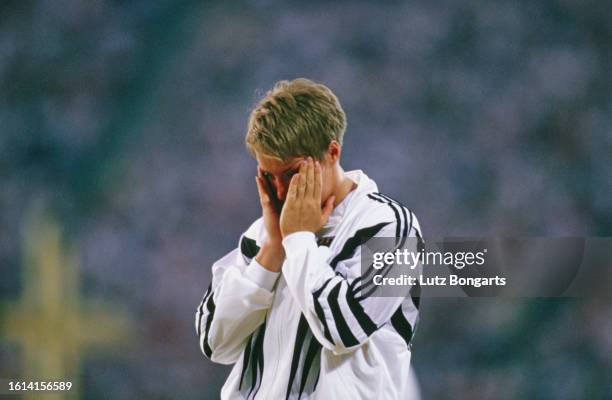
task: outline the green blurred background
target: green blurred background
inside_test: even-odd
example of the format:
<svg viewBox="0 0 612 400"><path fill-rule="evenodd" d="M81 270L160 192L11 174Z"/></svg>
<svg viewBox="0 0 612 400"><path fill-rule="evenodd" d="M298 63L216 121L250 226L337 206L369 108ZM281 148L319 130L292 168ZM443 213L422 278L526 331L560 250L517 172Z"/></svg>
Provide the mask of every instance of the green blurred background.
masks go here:
<svg viewBox="0 0 612 400"><path fill-rule="evenodd" d="M342 163L346 169L360 168L377 181L381 190L409 206L419 217L425 236L612 236L612 4L608 1L547 1L335 2L213 1L7 0L0 2L0 378L46 379L63 377L77 384L71 394L44 398L129 399L216 399L229 369L207 361L200 352L193 325L194 310L210 280L210 265L237 244L238 236L260 213L254 185L255 164L242 145L249 109L275 81L303 76L326 83L339 97L349 118ZM612 399L612 304L600 299L424 299L412 356L424 399Z"/></svg>

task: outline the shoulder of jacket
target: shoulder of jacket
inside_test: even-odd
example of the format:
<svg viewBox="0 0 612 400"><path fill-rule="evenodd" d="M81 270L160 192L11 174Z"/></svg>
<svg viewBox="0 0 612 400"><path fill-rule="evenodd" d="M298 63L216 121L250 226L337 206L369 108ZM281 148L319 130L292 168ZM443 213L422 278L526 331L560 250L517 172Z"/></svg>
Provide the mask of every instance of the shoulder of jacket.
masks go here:
<svg viewBox="0 0 612 400"><path fill-rule="evenodd" d="M357 225L364 226L369 226L383 221L391 223L398 224L402 226L406 225L420 232L420 227L417 218L413 211L400 202L380 192L366 193L360 205L360 219Z"/></svg>
<svg viewBox="0 0 612 400"><path fill-rule="evenodd" d="M381 222L394 222L410 211L400 203L378 192L365 193L362 197L359 207L359 225L370 225Z"/></svg>

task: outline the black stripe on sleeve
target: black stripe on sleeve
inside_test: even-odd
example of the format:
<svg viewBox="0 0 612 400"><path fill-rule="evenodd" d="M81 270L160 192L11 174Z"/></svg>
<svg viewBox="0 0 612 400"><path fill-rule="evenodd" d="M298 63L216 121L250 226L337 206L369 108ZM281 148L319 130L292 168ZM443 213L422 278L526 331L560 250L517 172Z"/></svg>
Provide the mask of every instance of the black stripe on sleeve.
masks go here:
<svg viewBox="0 0 612 400"><path fill-rule="evenodd" d="M243 362L240 380L238 388L241 389L243 384L246 373L248 369L248 365L250 360L251 348L252 344L253 334L251 334L246 345L243 355Z"/></svg>
<svg viewBox="0 0 612 400"><path fill-rule="evenodd" d="M266 322L264 322L260 328L259 328L255 342L253 346L251 362L250 361L251 375L251 387L247 395L248 399L252 393L254 398L260 387L263 373L263 340L265 335L266 327Z"/></svg>
<svg viewBox="0 0 612 400"><path fill-rule="evenodd" d="M203 308L208 296L211 294L212 286L212 282L211 282L208 287L202 300L197 310L197 318L198 322L197 323L196 330L198 337L200 337L202 332L201 331L201 325L203 314Z"/></svg>
<svg viewBox="0 0 612 400"><path fill-rule="evenodd" d="M257 364L259 372L259 376L260 376L258 385L253 396L253 399L261 387L261 386L263 378L264 364L263 341L264 336L265 332L265 326L264 324L263 331L260 335L261 335L261 340L258 336L259 344L258 342L259 347L259 351L257 359Z"/></svg>
<svg viewBox="0 0 612 400"><path fill-rule="evenodd" d="M412 298L412 300L417 310L419 309L421 292L421 288L419 283L417 281L417 284L411 288L410 294ZM417 229L416 234L418 238L418 251L420 252L425 251L425 245L420 233Z"/></svg>
<svg viewBox="0 0 612 400"><path fill-rule="evenodd" d="M400 224L400 217L396 207L401 208L403 219L403 226L401 240L398 246L393 251L398 248L402 247L405 243L409 234L414 227L414 218L413 213L400 203L385 195L380 193L372 193L367 196L373 200L386 204L394 211L398 224ZM364 294L363 292L368 286L373 286L373 282L369 282L356 289L357 284L366 279L369 275L373 273L374 269L370 266L366 273L352 282L351 287L356 292L361 291L362 293L359 300L369 297L375 290L370 290ZM415 228L415 234L418 239L417 246L417 253L425 248L419 231ZM390 271L384 269L390 269L392 266L387 266L378 272L384 271L383 276L387 275ZM408 225L406 222L408 215L410 216Z"/></svg>
<svg viewBox="0 0 612 400"><path fill-rule="evenodd" d="M333 341L329 327L326 320L324 312L319 302L319 298L322 293L333 278L329 278L323 285L320 289L313 293L314 306L317 316L323 325L325 338L330 342L333 343Z"/></svg>
<svg viewBox="0 0 612 400"><path fill-rule="evenodd" d="M419 309L420 304L420 300L421 288L419 283L417 281L417 284L412 287L410 291L410 294L413 302L417 310Z"/></svg>
<svg viewBox="0 0 612 400"><path fill-rule="evenodd" d="M379 196L387 200L392 204L399 206L403 214L404 220L403 218L404 221L408 220L406 213L406 207L402 205L402 204L391 198L381 193L375 193ZM404 223L403 232L403 237L407 237L409 233L412 228L413 222L413 216L411 211L410 214L410 218L409 227L405 224Z"/></svg>
<svg viewBox="0 0 612 400"><path fill-rule="evenodd" d="M303 314L301 314L298 326L293 352L290 374L288 382L286 395L286 399L288 399L291 392L291 390L299 364L300 357L302 350L303 345L308 329L308 324L306 319Z"/></svg>
<svg viewBox="0 0 612 400"><path fill-rule="evenodd" d="M419 230L414 226L414 215L412 211L408 210L410 217L410 221L409 225L408 234L413 228L417 239L417 252L422 252L425 250L425 246L424 241ZM410 291L411 296L414 304L418 311L420 301L420 297L421 289L419 284L417 282L417 285L413 286ZM380 193L376 193L376 195L380 196L397 205L401 207L404 213L404 217L406 216L405 211L405 206L390 197Z"/></svg>
<svg viewBox="0 0 612 400"><path fill-rule="evenodd" d="M356 318L361 327L368 337L374 332L378 329L377 325L373 322L371 318L366 314L362 306L356 298L355 300L354 294L350 288L347 288L347 292L346 296L347 302L351 311Z"/></svg>
<svg viewBox="0 0 612 400"><path fill-rule="evenodd" d="M213 294L211 293L207 302L206 301L206 306L209 313L207 318L205 332L203 347L204 352L207 357L210 358L212 357L212 349L211 349L208 341L210 328L213 319L215 308L215 304L213 298Z"/></svg>
<svg viewBox="0 0 612 400"><path fill-rule="evenodd" d="M397 206L403 210L401 215L395 204L391 201L384 198L378 197L380 195L373 193L367 195L372 200L388 205L395 215L396 221L396 245L392 252L403 246L406 240L406 236L408 232L406 220L407 216L404 208L400 205ZM352 281L350 287L354 293L362 292L365 288L373 284L372 282L363 283L363 281L367 279L375 271L372 264L365 273ZM362 295L360 296L360 300L366 297ZM390 269L389 266L384 268ZM411 222L412 224L412 217Z"/></svg>
<svg viewBox="0 0 612 400"><path fill-rule="evenodd" d="M423 245L421 233L419 231L414 225L414 214L408 208L408 211L410 215L410 226L409 224L408 234L414 227L415 235L420 239L419 243ZM393 199L386 195L380 193L376 193L376 195L380 196L395 204L399 206L403 209L404 215L405 218L406 216L405 212L406 208L406 207L399 202Z"/></svg>
<svg viewBox="0 0 612 400"><path fill-rule="evenodd" d="M357 230L355 234L346 241L341 251L333 259L330 264L334 270L338 263L351 257L359 246L365 243L377 234L382 228L391 222L384 222L371 226ZM329 327L326 320L324 312L319 302L319 297L328 285L332 278L329 278L322 286L322 287L313 293L314 305L315 311L319 319L323 323L324 336L329 342L334 343Z"/></svg>
<svg viewBox="0 0 612 400"><path fill-rule="evenodd" d="M330 263L334 270L338 263L353 256L358 247L364 244L378 233L383 228L392 222L382 222L375 225L357 230L353 236L347 240L339 253L334 257ZM338 302L338 298L342 282L339 282L330 292L327 298L332 314L335 323L343 343L345 347L355 346L359 343L351 331L343 316ZM351 290L347 286L347 301L352 312L364 331L369 335L377 329L376 324L367 315L359 303L352 298ZM327 324L324 312L319 301L319 297L331 280L331 278L319 289L313 293L315 310L316 314L323 324L325 337L332 343L334 343L331 333ZM397 223L396 232L398 238L401 234L401 224ZM394 209L398 221L401 219L400 214Z"/></svg>
<svg viewBox="0 0 612 400"><path fill-rule="evenodd" d="M356 345L360 343L358 341L351 331L347 323L342 314L338 301L339 293L341 288L342 282L339 282L330 292L328 297L328 301L332 314L334 320L343 345L348 348Z"/></svg>
<svg viewBox="0 0 612 400"><path fill-rule="evenodd" d="M413 330L409 322L405 317L402 310L402 306L401 304L391 318L391 322L393 327L402 337L406 343L407 346L410 346L410 344L412 337Z"/></svg>
<svg viewBox="0 0 612 400"><path fill-rule="evenodd" d="M364 300L369 297L375 292L379 289L373 282L369 282L358 288L357 290L361 292L359 296L356 297L358 301ZM379 271L383 271L382 274L378 274L384 279L392 270L394 264L389 264L391 265L387 265Z"/></svg>
<svg viewBox="0 0 612 400"><path fill-rule="evenodd" d="M240 244L240 249L243 256L250 262L250 258L251 259L256 256L260 249L255 240L247 237L243 235Z"/></svg>
<svg viewBox="0 0 612 400"><path fill-rule="evenodd" d="M391 222L383 222L373 226L357 230L354 236L353 236L346 241L342 249L333 259L330 263L330 265L334 270L339 262L350 258L355 252L357 248L361 245L365 243L377 234L382 228Z"/></svg>
<svg viewBox="0 0 612 400"><path fill-rule="evenodd" d="M321 344L317 341L315 337L313 336L310 341L305 358L300 385L299 394L298 398L300 398L305 388L308 378L309 373L317 354L321 354L320 353L322 347ZM321 371L318 369L317 373Z"/></svg>
<svg viewBox="0 0 612 400"><path fill-rule="evenodd" d="M409 233L413 226L413 214L408 210L409 215L410 213L410 218L409 227L406 221L408 220L407 211L406 207L400 203L392 199L387 196L380 193L372 193L367 195L369 198L387 205L392 209L395 215L398 226L396 229L396 239L402 239L398 247L402 247L405 243L406 239L409 235ZM398 209L401 210L402 216L401 218ZM400 237L400 226L402 233Z"/></svg>
<svg viewBox="0 0 612 400"><path fill-rule="evenodd" d="M395 216L397 224L396 226L396 230L395 237L398 238L400 237L401 227L401 218L397 208L393 207L389 201L383 198L378 197L377 198L376 193L371 193L367 195L370 199L389 206L393 212Z"/></svg>

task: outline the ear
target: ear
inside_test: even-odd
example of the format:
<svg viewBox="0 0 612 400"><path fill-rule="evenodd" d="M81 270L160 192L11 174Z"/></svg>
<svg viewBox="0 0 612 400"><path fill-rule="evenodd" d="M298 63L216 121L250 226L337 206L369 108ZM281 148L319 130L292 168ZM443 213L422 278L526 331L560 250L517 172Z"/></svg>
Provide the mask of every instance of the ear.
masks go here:
<svg viewBox="0 0 612 400"><path fill-rule="evenodd" d="M340 158L341 152L341 146L336 140L332 140L329 145L328 148L325 158L332 164L338 162Z"/></svg>

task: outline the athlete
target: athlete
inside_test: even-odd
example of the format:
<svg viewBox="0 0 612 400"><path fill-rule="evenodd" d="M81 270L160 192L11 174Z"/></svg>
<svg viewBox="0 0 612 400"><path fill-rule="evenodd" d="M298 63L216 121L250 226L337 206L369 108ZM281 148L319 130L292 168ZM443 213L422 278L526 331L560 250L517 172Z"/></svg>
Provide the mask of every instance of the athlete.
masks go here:
<svg viewBox="0 0 612 400"><path fill-rule="evenodd" d="M246 138L246 146L258 163L256 182L263 214L242 235L236 248L212 265L213 279L196 311L195 324L202 352L215 363L235 364L221 392L221 399L412 399L418 396L410 368L411 342L418 318L419 294L416 286L395 297L376 296L370 273L361 273L361 246L374 237L394 238L397 243L413 237L422 244L419 223L410 210L379 192L375 182L359 170L344 172L340 164L343 137L346 127L346 116L336 96L324 85L302 78L277 82L251 112Z"/></svg>

